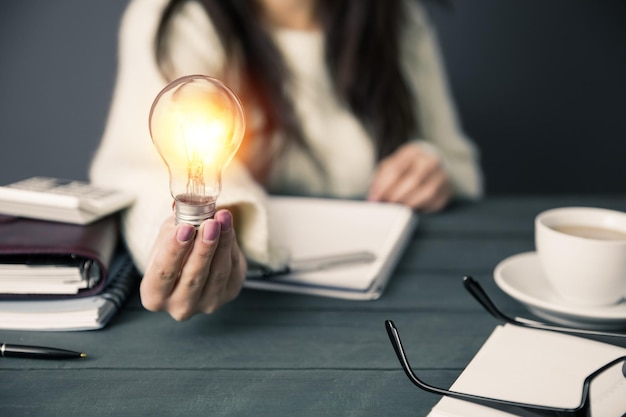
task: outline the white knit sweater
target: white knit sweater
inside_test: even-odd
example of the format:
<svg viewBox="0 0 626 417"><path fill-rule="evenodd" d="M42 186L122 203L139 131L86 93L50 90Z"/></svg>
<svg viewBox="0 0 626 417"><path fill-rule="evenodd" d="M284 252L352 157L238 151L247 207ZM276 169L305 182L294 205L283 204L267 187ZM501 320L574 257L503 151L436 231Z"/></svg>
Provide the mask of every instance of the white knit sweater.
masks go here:
<svg viewBox="0 0 626 417"><path fill-rule="evenodd" d="M241 246L249 259L276 267L284 261L283 253L272 249L264 203L266 191L357 198L366 195L375 167L375 152L373 142L357 120L335 97L323 60L323 39L320 33L279 29L272 34L292 74L290 93L309 145L321 158L330 181L325 181L309 157L299 147L292 147L272 166L268 181L263 188L254 181L242 164L235 159L226 170L218 206L238 206L237 233ZM154 48L156 30L162 11L169 0L132 0L123 16L119 36L119 66L111 109L102 141L93 161L90 172L91 180L98 185L127 189L137 196L135 204L124 213L123 233L137 266L143 271L147 265L154 240L163 221L172 211L172 197L169 192L167 169L151 142L148 129L148 114L153 100L166 83L156 63ZM440 157L449 173L456 197L475 198L482 194L482 183L476 148L461 133L450 97L434 33L415 1L408 1L410 25L403 38L403 68L419 104L419 122L424 137L414 139L424 148ZM202 74L230 78L224 67L224 52L210 20L199 4L190 1L174 19L168 40L168 48L176 75Z"/></svg>

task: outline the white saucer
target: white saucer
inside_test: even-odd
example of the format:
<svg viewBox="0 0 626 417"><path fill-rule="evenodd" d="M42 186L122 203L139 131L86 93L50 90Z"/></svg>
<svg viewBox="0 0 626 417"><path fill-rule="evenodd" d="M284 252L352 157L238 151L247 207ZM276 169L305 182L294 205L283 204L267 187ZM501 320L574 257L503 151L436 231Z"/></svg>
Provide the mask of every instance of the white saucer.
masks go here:
<svg viewBox="0 0 626 417"><path fill-rule="evenodd" d="M540 317L560 324L593 329L626 329L626 300L614 305L603 307L594 307L574 306L563 301L552 289L545 276L536 252L526 252L506 258L497 265L494 271L494 278L500 289L515 299L526 305L529 310Z"/></svg>

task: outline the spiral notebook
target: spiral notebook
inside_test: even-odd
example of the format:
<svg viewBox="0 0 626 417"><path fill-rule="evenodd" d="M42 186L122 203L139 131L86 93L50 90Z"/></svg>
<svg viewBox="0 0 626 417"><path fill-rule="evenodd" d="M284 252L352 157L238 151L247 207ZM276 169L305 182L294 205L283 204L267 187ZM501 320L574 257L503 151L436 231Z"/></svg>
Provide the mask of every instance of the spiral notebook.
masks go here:
<svg viewBox="0 0 626 417"><path fill-rule="evenodd" d="M100 293L91 296L60 299L41 300L20 300L0 301L0 329L9 330L58 331L71 331L100 329L107 325L135 289L139 280L139 274L127 252L118 250L110 267L110 275L105 288Z"/></svg>

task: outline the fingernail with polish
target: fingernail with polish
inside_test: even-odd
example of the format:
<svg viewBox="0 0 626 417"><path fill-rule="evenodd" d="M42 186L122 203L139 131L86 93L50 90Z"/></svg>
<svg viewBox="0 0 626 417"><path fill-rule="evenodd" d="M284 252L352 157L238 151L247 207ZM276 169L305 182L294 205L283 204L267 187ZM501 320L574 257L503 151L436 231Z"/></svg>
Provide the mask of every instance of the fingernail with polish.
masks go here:
<svg viewBox="0 0 626 417"><path fill-rule="evenodd" d="M207 221L204 226L203 231L203 240L208 242L213 241L217 239L219 235L219 223L215 221Z"/></svg>
<svg viewBox="0 0 626 417"><path fill-rule="evenodd" d="M186 242L190 240L194 234L195 232L195 228L191 225L186 223L182 223L178 228L176 234L177 240L180 242Z"/></svg>
<svg viewBox="0 0 626 417"><path fill-rule="evenodd" d="M223 231L227 231L231 228L232 224L232 216L230 212L228 211L224 211L220 213L219 219L218 219L221 225L221 230Z"/></svg>

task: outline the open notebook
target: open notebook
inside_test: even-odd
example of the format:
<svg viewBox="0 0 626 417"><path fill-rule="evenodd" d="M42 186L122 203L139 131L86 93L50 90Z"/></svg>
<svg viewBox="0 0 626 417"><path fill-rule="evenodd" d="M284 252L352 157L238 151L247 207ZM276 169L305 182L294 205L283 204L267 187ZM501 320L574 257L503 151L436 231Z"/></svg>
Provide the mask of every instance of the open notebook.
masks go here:
<svg viewBox="0 0 626 417"><path fill-rule="evenodd" d="M268 208L270 223L270 234L275 244L286 248L291 254L291 270L266 274L260 277L254 275L257 271L252 268L244 285L248 288L291 292L349 299L372 300L381 296L396 265L417 224L417 215L409 208L402 205L351 200L274 196L269 199ZM330 265L315 267L316 261L330 259ZM331 262L345 256L353 260L348 262Z"/></svg>

